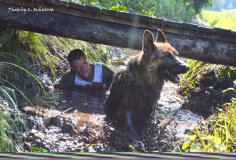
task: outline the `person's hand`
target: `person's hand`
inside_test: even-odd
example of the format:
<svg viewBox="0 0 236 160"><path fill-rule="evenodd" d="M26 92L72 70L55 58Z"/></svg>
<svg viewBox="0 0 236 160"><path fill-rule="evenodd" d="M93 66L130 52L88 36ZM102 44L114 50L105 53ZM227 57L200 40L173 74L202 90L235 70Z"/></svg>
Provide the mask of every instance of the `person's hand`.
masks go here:
<svg viewBox="0 0 236 160"><path fill-rule="evenodd" d="M106 87L104 83L100 82L102 83L95 82L91 82L93 87L94 87L98 89L105 89L105 87Z"/></svg>

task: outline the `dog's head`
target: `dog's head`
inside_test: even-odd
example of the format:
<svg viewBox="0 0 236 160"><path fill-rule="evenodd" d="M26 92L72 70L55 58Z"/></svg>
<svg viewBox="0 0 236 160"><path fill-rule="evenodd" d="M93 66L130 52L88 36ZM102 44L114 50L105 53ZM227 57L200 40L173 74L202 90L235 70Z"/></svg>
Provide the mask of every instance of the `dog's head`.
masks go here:
<svg viewBox="0 0 236 160"><path fill-rule="evenodd" d="M174 83L179 83L180 79L177 74L182 74L186 73L189 69L189 67L186 63L182 61L177 57L178 53L172 46L168 43L164 34L161 30L158 30L158 36L155 41L153 35L150 31L146 30L145 29L143 36L143 45L141 59L141 63L145 63L146 68L159 75L164 77L167 80L169 80Z"/></svg>

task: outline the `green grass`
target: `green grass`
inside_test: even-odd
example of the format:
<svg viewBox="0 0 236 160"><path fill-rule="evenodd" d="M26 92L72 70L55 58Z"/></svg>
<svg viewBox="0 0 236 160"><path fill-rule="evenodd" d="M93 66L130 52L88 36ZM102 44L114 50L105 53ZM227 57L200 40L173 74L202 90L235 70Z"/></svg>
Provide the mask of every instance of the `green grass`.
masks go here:
<svg viewBox="0 0 236 160"><path fill-rule="evenodd" d="M11 92L11 89L6 87L0 86L0 145L0 152L19 152L23 150L23 148L21 144L21 140L20 131L25 127L25 123L24 118L20 115L20 111L18 110L17 105L13 105L12 103L13 99L12 99L15 95L9 93L7 92ZM3 93L7 94L2 98L1 94ZM9 98L11 102L9 104ZM6 100L3 99L6 98ZM11 117L15 116L14 117L14 118Z"/></svg>
<svg viewBox="0 0 236 160"><path fill-rule="evenodd" d="M236 100L233 96L231 103L227 103L222 106L224 113L216 113L208 119L200 121L200 128L196 128L193 132L190 132L187 140L182 144L182 148L184 152L188 151L193 152L236 152ZM188 94L191 90L195 90L196 84L199 80L204 79L204 74L207 74L213 71L216 75L216 82L221 82L226 79L236 75L236 68L222 65L217 65L200 62L200 61L191 60L188 62L190 69L187 74L182 77L181 86L183 89L183 94ZM214 90L211 92L217 92L229 95L236 92L236 79L234 82L234 87L232 88Z"/></svg>
<svg viewBox="0 0 236 160"><path fill-rule="evenodd" d="M200 127L189 133L189 137L181 144L184 152L188 151L193 152L236 152L236 100L233 96L230 103L225 103L222 107L224 111L221 113L216 113L210 117L206 120L199 120ZM219 82L236 75L236 68L222 65L209 64L194 60L190 60L188 63L190 67L189 72L183 76L182 82L180 83L183 90L183 94L187 94L190 90L194 90L196 82L205 77L202 75L209 73L213 71L217 76L216 82ZM223 10L222 12L206 11L202 12L199 17L209 24L209 27L214 27L228 29L236 31L236 11L227 11ZM234 82L234 87L223 90L220 89L216 92L220 92L224 94L236 93L236 79Z"/></svg>
<svg viewBox="0 0 236 160"><path fill-rule="evenodd" d="M235 152L236 150L236 102L233 98L231 103L225 104L227 108L223 113L217 114L217 113L211 116L208 121L200 121L200 129L196 129L190 133L189 134L188 140L183 143L182 145L182 149L183 151L187 151L186 149L190 149L188 151L193 152Z"/></svg>
<svg viewBox="0 0 236 160"><path fill-rule="evenodd" d="M21 103L31 104L30 103L27 97L32 95L41 94L44 89L38 79L37 79L32 75L37 75L39 70L43 70L54 80L59 76L58 71L62 70L59 62L68 63L64 53L69 53L71 49L78 48L84 50L92 62L97 61L103 62L109 65L109 60L106 58L110 56L110 47L102 45L85 42L72 39L58 37L25 31L23 31L12 29L6 29L4 30L0 30L0 152L16 152L23 151L20 133L25 126L23 117L18 109L18 105Z"/></svg>
<svg viewBox="0 0 236 160"><path fill-rule="evenodd" d="M24 96L24 94L19 90L11 83L7 80L5 79L7 78L5 73L3 73L9 71L12 73L14 73L14 71L10 71L11 70L6 69L7 66L12 64L6 62L2 62L0 59L0 74L2 75L0 78L0 145L0 152L13 152L17 151L18 152L23 150L21 143L21 139L20 132L25 126L24 118L22 117L18 108L17 100L15 92L18 91ZM6 87L7 84L11 86L12 87Z"/></svg>
<svg viewBox="0 0 236 160"><path fill-rule="evenodd" d="M226 78L230 78L231 76L236 75L236 71L235 67L220 65L205 63L201 61L194 60L190 60L189 59L188 64L190 68L188 72L182 76L181 83L180 81L180 86L182 89L182 94L184 95L188 94L191 90L195 90L197 82L205 78L204 75L205 73L205 75L213 71L216 75L217 79L215 80L218 82L220 82L226 79ZM222 92L222 90L218 90L221 92Z"/></svg>
<svg viewBox="0 0 236 160"><path fill-rule="evenodd" d="M21 114L18 108L18 99L16 93L17 92L25 99L30 103L30 102L23 92L20 90L13 84L9 81L7 74L9 71L11 74L17 72L16 68L20 69L21 70L27 74L32 77L40 84L44 91L45 95L46 95L45 91L42 85L36 77L35 77L29 72L23 68L15 64L7 62L0 61L0 114L0 152L18 152L23 151L20 132L26 127L24 118ZM15 57L15 55L13 55L6 53L0 52L0 58L2 55L6 55ZM9 68L9 66L13 66L15 68Z"/></svg>
<svg viewBox="0 0 236 160"><path fill-rule="evenodd" d="M199 17L203 20L209 24L209 27L221 28L228 29L235 31L236 31L236 11L234 10L229 11L225 10L221 11L223 12L209 11L203 11L200 15Z"/></svg>

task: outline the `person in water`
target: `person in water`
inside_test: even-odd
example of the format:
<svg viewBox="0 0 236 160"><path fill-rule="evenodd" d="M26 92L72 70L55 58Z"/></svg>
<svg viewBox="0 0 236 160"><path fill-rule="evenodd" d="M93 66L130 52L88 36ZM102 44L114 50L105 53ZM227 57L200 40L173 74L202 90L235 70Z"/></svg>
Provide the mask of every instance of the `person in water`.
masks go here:
<svg viewBox="0 0 236 160"><path fill-rule="evenodd" d="M78 49L74 49L69 53L68 58L71 70L66 73L57 84L56 83L52 89L52 90L57 89L59 90L73 88L77 86L100 89L108 89L112 81L114 73L114 71L103 63L99 62L90 63L90 62L87 56L82 50Z"/></svg>

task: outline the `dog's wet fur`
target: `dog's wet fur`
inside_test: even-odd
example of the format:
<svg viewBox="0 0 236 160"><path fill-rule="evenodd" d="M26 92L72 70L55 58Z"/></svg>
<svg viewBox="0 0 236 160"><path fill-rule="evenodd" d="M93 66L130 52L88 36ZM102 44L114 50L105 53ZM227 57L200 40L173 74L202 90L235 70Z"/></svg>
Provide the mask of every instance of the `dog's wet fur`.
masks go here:
<svg viewBox="0 0 236 160"><path fill-rule="evenodd" d="M177 56L178 54L175 48L174 48L168 43L164 34L161 30L158 30L158 36L154 42L153 34L149 30L145 30L143 36L142 46L142 50L141 54L135 57L128 62L127 68L120 71L114 76L112 84L110 88L110 94L107 99L104 110L106 114L106 120L109 121L114 122L120 126L126 128L132 132L139 133L147 127L153 119L155 108L165 81L168 80L174 83L179 83L180 79L179 80L178 74L184 74L189 70L189 66L184 62L180 60Z"/></svg>

